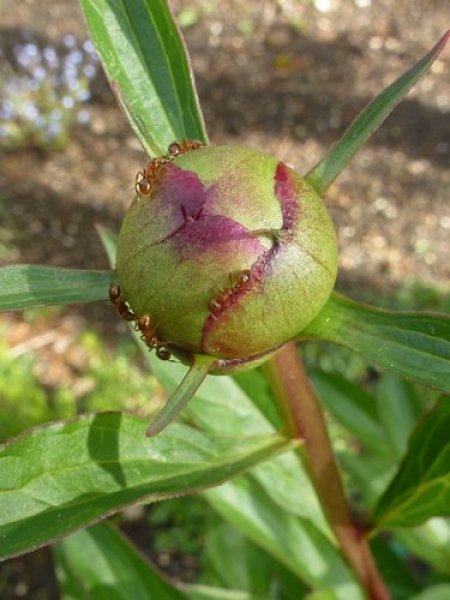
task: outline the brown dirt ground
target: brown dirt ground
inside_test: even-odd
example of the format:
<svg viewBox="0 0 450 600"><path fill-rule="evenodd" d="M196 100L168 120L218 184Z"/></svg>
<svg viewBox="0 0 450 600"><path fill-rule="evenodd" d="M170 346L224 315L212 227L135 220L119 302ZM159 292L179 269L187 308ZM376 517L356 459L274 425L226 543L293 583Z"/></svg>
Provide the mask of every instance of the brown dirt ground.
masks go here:
<svg viewBox="0 0 450 600"><path fill-rule="evenodd" d="M177 0L172 3L177 13L186 18L188 5L195 22L183 31L190 51L210 139L215 143L245 144L269 151L304 173L317 162L374 95L424 54L450 25L450 3L439 0L334 0L310 2L295 0L192 0L188 3ZM340 273L338 285L349 293L369 287L381 293L418 281L450 291L450 190L450 52L448 48L423 81L412 91L331 188L326 200L336 224L340 247ZM45 153L29 149L1 155L0 196L8 209L0 216L12 232L13 261L85 268L107 268L107 261L93 226L99 222L117 232L123 214L132 197L134 175L146 162L145 156L116 105L103 77L96 80L89 127L75 131L65 151ZM87 38L81 13L75 0L0 0L0 44L4 50L18 39L21 29L32 30L40 39L58 42L65 33L74 33L81 41ZM47 591L39 574L47 556L45 551L23 561L9 562L12 581L5 598L57 598L56 592ZM99 304L70 312L84 317L75 321L75 330L86 323L106 334L124 331L110 310ZM16 316L9 316L11 344L35 333ZM51 327L64 327L59 321Z"/></svg>

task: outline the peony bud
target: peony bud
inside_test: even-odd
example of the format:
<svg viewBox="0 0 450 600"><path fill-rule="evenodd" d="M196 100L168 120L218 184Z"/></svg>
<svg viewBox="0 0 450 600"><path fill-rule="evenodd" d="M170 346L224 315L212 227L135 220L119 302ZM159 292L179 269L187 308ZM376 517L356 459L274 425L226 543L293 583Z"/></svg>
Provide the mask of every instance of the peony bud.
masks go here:
<svg viewBox="0 0 450 600"><path fill-rule="evenodd" d="M298 336L319 312L329 297L335 282L337 267L337 253L335 232L329 215L321 199L305 181L284 163L257 151L242 147L212 146L197 148L200 144L171 145L168 156L153 160L143 172L138 174L137 195L126 215L119 234L116 271L120 286L119 312L135 322L148 346L158 350L162 358L167 358L169 351L186 363L194 353L218 358L216 371L226 372L227 367L252 365L266 358L286 342Z"/></svg>

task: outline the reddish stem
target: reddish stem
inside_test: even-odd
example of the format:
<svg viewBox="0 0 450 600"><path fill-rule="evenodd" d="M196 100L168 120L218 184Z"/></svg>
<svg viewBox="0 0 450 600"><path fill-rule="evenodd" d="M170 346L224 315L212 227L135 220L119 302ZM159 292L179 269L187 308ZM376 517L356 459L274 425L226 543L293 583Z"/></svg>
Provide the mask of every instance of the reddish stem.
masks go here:
<svg viewBox="0 0 450 600"><path fill-rule="evenodd" d="M275 396L284 416L287 432L291 438L301 440L300 455L306 467L324 512L347 561L358 577L370 600L387 600L391 597L377 569L364 534L352 520L348 504L320 405L317 397L311 385L295 344L290 342L266 364L265 370Z"/></svg>

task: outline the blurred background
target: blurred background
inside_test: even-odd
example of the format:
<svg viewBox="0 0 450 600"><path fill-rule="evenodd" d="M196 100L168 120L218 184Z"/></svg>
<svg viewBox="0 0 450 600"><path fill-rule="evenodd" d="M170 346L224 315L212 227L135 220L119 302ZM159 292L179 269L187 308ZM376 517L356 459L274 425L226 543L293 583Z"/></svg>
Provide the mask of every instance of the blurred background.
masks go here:
<svg viewBox="0 0 450 600"><path fill-rule="evenodd" d="M337 140L356 115L379 92L431 48L450 24L450 3L439 0L173 0L172 5L187 42L211 143L245 144L275 155L305 174ZM76 0L0 0L0 265L27 262L84 268L108 268L107 259L94 226L101 224L117 234L123 214L132 199L135 176L147 159L115 102L88 36ZM450 53L447 49L422 81L412 91L331 188L325 199L337 227L340 250L339 289L351 296L385 306L450 310ZM0 316L0 441L42 421L70 417L80 411L125 408L146 415L148 397L161 391L142 367L142 361L111 307L101 304ZM0 571L0 598L50 598L51 578L46 550L11 563ZM180 557L184 574L190 570L190 546ZM39 580L41 570L50 579L47 587ZM195 543L188 534L184 544Z"/></svg>

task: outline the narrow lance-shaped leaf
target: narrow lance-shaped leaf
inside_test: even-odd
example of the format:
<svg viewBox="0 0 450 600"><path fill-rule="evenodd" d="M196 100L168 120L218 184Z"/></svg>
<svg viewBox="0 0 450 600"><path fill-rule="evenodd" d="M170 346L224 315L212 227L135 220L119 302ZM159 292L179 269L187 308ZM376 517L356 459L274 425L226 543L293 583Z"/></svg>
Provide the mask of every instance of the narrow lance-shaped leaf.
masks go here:
<svg viewBox="0 0 450 600"><path fill-rule="evenodd" d="M86 19L87 25L112 87L132 127L149 155L162 155L172 141L190 138L206 142L207 138L191 70L183 42L165 0L80 0Z"/></svg>
<svg viewBox="0 0 450 600"><path fill-rule="evenodd" d="M182 381L169 398L166 403L150 425L147 431L147 436L152 437L160 432L176 419L194 395L216 361L211 357L200 355L194 355L193 363Z"/></svg>
<svg viewBox="0 0 450 600"><path fill-rule="evenodd" d="M99 301L108 299L109 287L113 278L113 271L70 269L33 265L15 265L6 267L0 269L0 311L17 310L27 308L51 305Z"/></svg>
<svg viewBox="0 0 450 600"><path fill-rule="evenodd" d="M378 528L397 526L412 526L417 525L434 516L450 516L450 403L448 398L443 398L430 413L422 419L410 438L407 453L402 462L397 473L376 506L373 516Z"/></svg>
<svg viewBox="0 0 450 600"><path fill-rule="evenodd" d="M115 264L116 249L117 241L117 235L113 233L110 229L102 225L98 224L96 226L96 230L102 244L106 252L110 266L113 268Z"/></svg>
<svg viewBox="0 0 450 600"><path fill-rule="evenodd" d="M406 378L450 393L450 317L446 315L408 312L391 312L367 306L333 293L317 318L300 334L299 338L323 339L348 347L382 368L396 373Z"/></svg>
<svg viewBox="0 0 450 600"><path fill-rule="evenodd" d="M115 512L133 502L174 496L216 485L270 457L275 453L292 447L292 443L276 435L250 436L209 436L185 426L175 425L159 436L149 439L144 436L148 424L145 419L118 413L106 413L86 417L67 423L56 423L36 429L0 449L0 559L36 548Z"/></svg>
<svg viewBox="0 0 450 600"><path fill-rule="evenodd" d="M358 150L385 119L410 89L428 70L444 48L450 36L449 29L432 49L410 69L389 86L366 107L350 126L339 141L323 159L306 175L306 181L321 195L329 188L332 183L350 161Z"/></svg>

